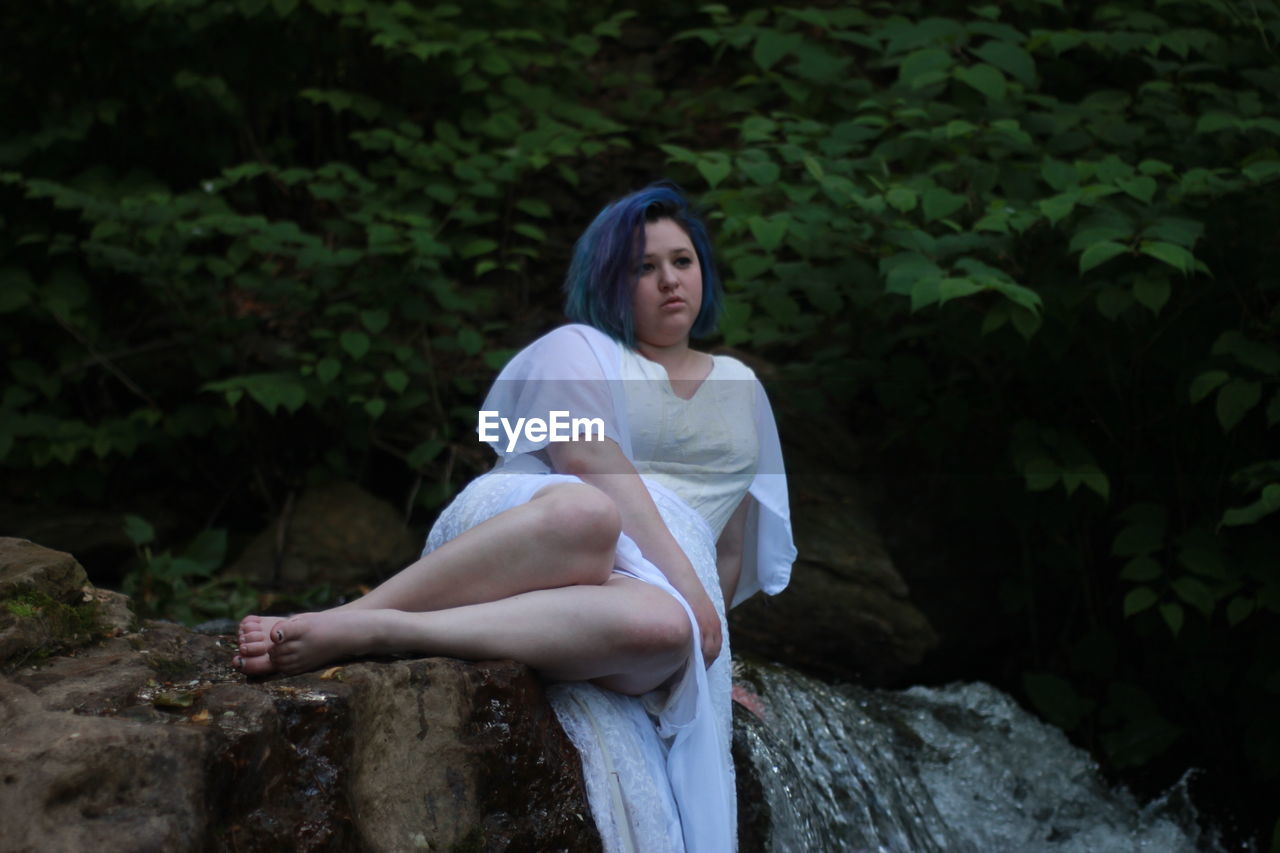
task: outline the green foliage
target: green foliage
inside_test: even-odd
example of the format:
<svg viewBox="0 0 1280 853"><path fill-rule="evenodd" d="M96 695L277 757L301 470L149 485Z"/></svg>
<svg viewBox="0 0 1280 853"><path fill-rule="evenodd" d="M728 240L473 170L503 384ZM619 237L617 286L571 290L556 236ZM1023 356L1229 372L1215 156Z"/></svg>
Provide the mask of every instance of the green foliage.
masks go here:
<svg viewBox="0 0 1280 853"><path fill-rule="evenodd" d="M140 616L169 618L191 626L215 618L241 619L258 605L258 593L242 578L230 576L215 577L215 572L222 567L226 556L227 537L225 530L207 530L202 532L178 555L167 549L160 552L154 551L155 531L151 524L136 515L125 515L123 530L137 550L138 563L124 578L123 589L133 598Z"/></svg>

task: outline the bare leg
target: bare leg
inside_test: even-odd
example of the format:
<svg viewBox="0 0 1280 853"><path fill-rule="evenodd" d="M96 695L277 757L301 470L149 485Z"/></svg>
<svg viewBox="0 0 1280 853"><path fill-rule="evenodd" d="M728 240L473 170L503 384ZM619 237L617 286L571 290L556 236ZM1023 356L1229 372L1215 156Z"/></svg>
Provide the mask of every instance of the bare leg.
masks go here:
<svg viewBox="0 0 1280 853"><path fill-rule="evenodd" d="M381 652L411 651L476 660L508 658L527 664L553 679L594 680L635 695L657 687L677 671L690 654L692 630L686 612L670 594L636 579L614 574L605 584L533 591L492 602L418 613L395 610L335 610L296 616L275 625L270 657L279 672L294 673L309 670L347 656Z"/></svg>
<svg viewBox="0 0 1280 853"><path fill-rule="evenodd" d="M492 601L530 591L576 585L600 585L612 574L615 547L621 524L617 509L606 495L587 484L559 483L541 489L528 503L512 508L472 528L423 557L364 596L334 610L391 609L409 611L438 610ZM276 669L270 658L276 619L251 615L242 620L237 668L249 674L268 674Z"/></svg>
<svg viewBox="0 0 1280 853"><path fill-rule="evenodd" d="M561 483L542 488L529 502L506 511L465 532L415 562L361 598L343 606L348 609L395 609L411 611L435 610L497 600L528 591L583 584L600 585L611 575L621 519L610 497L590 485Z"/></svg>

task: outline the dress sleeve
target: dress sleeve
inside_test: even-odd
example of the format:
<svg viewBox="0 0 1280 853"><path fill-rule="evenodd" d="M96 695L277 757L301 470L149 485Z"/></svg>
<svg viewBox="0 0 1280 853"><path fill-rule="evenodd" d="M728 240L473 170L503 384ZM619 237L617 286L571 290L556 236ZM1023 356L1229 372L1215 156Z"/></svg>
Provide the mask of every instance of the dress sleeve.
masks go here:
<svg viewBox="0 0 1280 853"><path fill-rule="evenodd" d="M589 438L598 435L616 441L630 459L630 445L617 367L617 343L599 331L585 325L575 324L557 328L524 348L504 367L490 390L477 417L477 432L481 440L491 446L499 458L499 464L506 464L523 455L539 452L554 440L566 440L576 426L587 431ZM541 420L543 428L530 431L530 421Z"/></svg>
<svg viewBox="0 0 1280 853"><path fill-rule="evenodd" d="M792 537L787 482L775 420L764 387L756 380L754 414L759 446L757 472L748 490L752 498L745 534L742 571L731 607L735 606L760 590L773 596L787 586L797 553Z"/></svg>

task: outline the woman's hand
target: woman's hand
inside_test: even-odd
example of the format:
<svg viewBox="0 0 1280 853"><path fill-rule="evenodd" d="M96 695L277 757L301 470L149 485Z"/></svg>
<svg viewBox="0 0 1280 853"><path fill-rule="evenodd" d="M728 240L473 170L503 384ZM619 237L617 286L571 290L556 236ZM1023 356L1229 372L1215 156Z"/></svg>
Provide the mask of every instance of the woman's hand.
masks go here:
<svg viewBox="0 0 1280 853"><path fill-rule="evenodd" d="M687 598L698 626L700 635L701 649L705 666L709 667L720 655L723 640L720 619L715 607L709 596L699 589L699 593Z"/></svg>

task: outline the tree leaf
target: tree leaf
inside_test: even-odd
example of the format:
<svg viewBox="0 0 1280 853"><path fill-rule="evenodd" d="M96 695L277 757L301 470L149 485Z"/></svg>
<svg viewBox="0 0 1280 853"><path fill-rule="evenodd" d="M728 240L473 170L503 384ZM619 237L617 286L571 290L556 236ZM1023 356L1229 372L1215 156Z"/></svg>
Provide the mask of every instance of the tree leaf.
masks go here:
<svg viewBox="0 0 1280 853"><path fill-rule="evenodd" d="M1228 432L1240 422L1248 411L1258 403L1261 397L1261 387L1259 383L1235 377L1220 389L1216 399L1216 414L1224 432Z"/></svg>
<svg viewBox="0 0 1280 853"><path fill-rule="evenodd" d="M1104 240L1088 247L1082 252L1079 262L1079 272L1082 274L1127 251L1128 247L1124 244L1108 240Z"/></svg>
<svg viewBox="0 0 1280 853"><path fill-rule="evenodd" d="M1255 602L1251 599L1237 596L1228 604L1227 611L1228 623L1232 626L1237 625L1251 614L1255 608Z"/></svg>
<svg viewBox="0 0 1280 853"><path fill-rule="evenodd" d="M390 319L388 312L382 309L361 311L360 316L362 323L370 333L376 335L386 328Z"/></svg>
<svg viewBox="0 0 1280 853"><path fill-rule="evenodd" d="M760 216L753 216L748 221L748 225L753 235L761 247L767 251L773 251L780 246L787 232L790 219L788 214L775 214L766 219Z"/></svg>
<svg viewBox="0 0 1280 853"><path fill-rule="evenodd" d="M1206 397L1215 389L1229 380L1230 376L1226 371L1218 370L1211 370L1200 373L1191 383L1189 393L1189 399L1191 403L1198 403Z"/></svg>
<svg viewBox="0 0 1280 853"><path fill-rule="evenodd" d="M933 221L947 217L964 206L967 200L964 196L956 194L942 188L935 187L924 191L922 199L922 209L926 221Z"/></svg>
<svg viewBox="0 0 1280 853"><path fill-rule="evenodd" d="M1208 587L1199 579L1189 576L1183 576L1173 580L1171 585L1176 594L1185 601L1198 609L1206 616L1210 615L1214 607L1215 597Z"/></svg>
<svg viewBox="0 0 1280 853"><path fill-rule="evenodd" d="M274 413L278 407L282 406L289 412L296 412L306 401L306 391L299 383L297 377L289 374L277 373L273 374L259 374L242 377L241 382L249 395L269 412Z"/></svg>
<svg viewBox="0 0 1280 853"><path fill-rule="evenodd" d="M484 339L475 329L463 328L457 334L456 339L460 348L468 355L474 355L480 352L484 345Z"/></svg>
<svg viewBox="0 0 1280 853"><path fill-rule="evenodd" d="M749 178L759 186L771 186L778 181L781 175L781 168L771 160L765 159L748 159L740 156L737 161L740 170Z"/></svg>
<svg viewBox="0 0 1280 853"><path fill-rule="evenodd" d="M1116 182L1117 186L1126 193L1144 203L1150 203L1157 189L1157 184L1154 178L1144 175L1139 175L1133 177L1121 178Z"/></svg>
<svg viewBox="0 0 1280 853"><path fill-rule="evenodd" d="M486 238L475 238L465 243L459 250L459 254L463 259L467 259L490 253L494 251L498 248L498 243L494 240Z"/></svg>
<svg viewBox="0 0 1280 853"><path fill-rule="evenodd" d="M403 392L408 385L409 379L406 373L397 369L393 369L383 372L383 379L386 385L392 390L399 394Z"/></svg>
<svg viewBox="0 0 1280 853"><path fill-rule="evenodd" d="M552 210L549 204L541 199L533 198L526 198L516 202L516 208L531 216L538 218L550 218L552 214Z"/></svg>
<svg viewBox="0 0 1280 853"><path fill-rule="evenodd" d="M711 152L700 157L696 164L696 168L711 188L714 188L733 171L728 155L721 152Z"/></svg>
<svg viewBox="0 0 1280 853"><path fill-rule="evenodd" d="M1038 456L1030 459L1023 465L1023 473L1026 483L1026 488L1030 491L1045 491L1058 483L1061 476L1060 466L1052 460L1044 456Z"/></svg>
<svg viewBox="0 0 1280 853"><path fill-rule="evenodd" d="M123 522L123 528L126 535L135 546L147 545L155 540L155 530L151 524L139 516L131 514L125 514Z"/></svg>
<svg viewBox="0 0 1280 853"><path fill-rule="evenodd" d="M1173 243L1189 249L1199 240L1204 230L1204 225L1199 221L1178 217L1161 217L1143 230L1142 235L1144 239L1153 239Z"/></svg>
<svg viewBox="0 0 1280 853"><path fill-rule="evenodd" d="M332 382L339 374L341 369L341 364L337 359L330 357L325 357L318 362L316 366L316 375L323 383L328 384Z"/></svg>
<svg viewBox="0 0 1280 853"><path fill-rule="evenodd" d="M1163 573L1163 569L1157 561L1148 556L1138 556L1130 560L1121 571L1120 576L1121 580L1138 581L1150 581L1160 577Z"/></svg>
<svg viewBox="0 0 1280 853"><path fill-rule="evenodd" d="M1147 255L1163 262L1184 273L1188 274L1195 270L1195 259L1191 252L1185 248L1171 243L1160 241L1144 241L1140 242L1139 251Z"/></svg>
<svg viewBox="0 0 1280 853"><path fill-rule="evenodd" d="M1127 593L1123 602L1123 616L1128 617L1148 609L1156 603L1158 596L1151 588L1144 586L1139 586Z"/></svg>
<svg viewBox="0 0 1280 853"><path fill-rule="evenodd" d="M772 267L775 259L766 255L760 255L752 253L736 258L731 264L734 276L739 281L747 281L760 275Z"/></svg>
<svg viewBox="0 0 1280 853"><path fill-rule="evenodd" d="M894 208L904 213L909 212L917 206L918 200L918 194L913 190L909 188L900 186L891 188L886 194L886 201Z"/></svg>
<svg viewBox="0 0 1280 853"><path fill-rule="evenodd" d="M1184 621L1184 611L1181 605L1175 602L1170 602L1159 605L1159 611L1174 637L1178 636L1183 625Z"/></svg>
<svg viewBox="0 0 1280 853"><path fill-rule="evenodd" d="M785 33L772 29L763 29L757 38L753 52L753 59L762 70L767 71L787 54L792 52L802 44L802 39L794 33Z"/></svg>
<svg viewBox="0 0 1280 853"><path fill-rule="evenodd" d="M1037 202L1037 207L1051 223L1055 225L1071 213L1080 197L1080 190L1071 190Z"/></svg>
<svg viewBox="0 0 1280 853"><path fill-rule="evenodd" d="M1000 101L1005 97L1007 84L1004 75L994 66L984 63L980 63L972 66L958 68L955 73L957 79L980 92L990 101Z"/></svg>
<svg viewBox="0 0 1280 853"><path fill-rule="evenodd" d="M1118 287L1109 286L1099 290L1095 303L1100 314L1109 320L1114 321L1133 303L1133 298L1128 291Z"/></svg>
<svg viewBox="0 0 1280 853"><path fill-rule="evenodd" d="M1196 125L1196 133L1210 133L1225 129L1236 129L1239 125L1240 119L1233 115L1219 111L1211 111L1200 117Z"/></svg>
<svg viewBox="0 0 1280 853"><path fill-rule="evenodd" d="M993 40L987 42L972 52L981 59L1002 70L1021 82L1029 89L1035 85L1035 62L1029 53L1020 46L1009 41Z"/></svg>
<svg viewBox="0 0 1280 853"><path fill-rule="evenodd" d="M899 66L899 82L914 90L945 79L946 72L954 63L954 57L949 52L936 48L924 48L908 54Z"/></svg>
<svg viewBox="0 0 1280 853"><path fill-rule="evenodd" d="M1280 176L1280 160L1260 160L1249 164L1243 168L1242 173L1248 180L1256 182L1264 182Z"/></svg>
<svg viewBox="0 0 1280 853"><path fill-rule="evenodd" d="M1227 509L1224 513L1221 524L1225 526L1240 526L1255 523L1262 518L1280 509L1280 483L1270 483L1264 487L1258 499L1253 503L1243 507Z"/></svg>
<svg viewBox="0 0 1280 853"><path fill-rule="evenodd" d="M1158 315L1161 309L1169 300L1172 286L1166 277L1160 276L1143 275L1136 278L1133 287L1133 294L1136 300L1150 310L1154 315Z"/></svg>
<svg viewBox="0 0 1280 853"><path fill-rule="evenodd" d="M815 181L821 182L824 175L824 171L822 166L814 157L806 155L803 160L806 170Z"/></svg>
<svg viewBox="0 0 1280 853"><path fill-rule="evenodd" d="M1021 305L1014 305L1009 312L1010 321L1014 327L1024 339L1029 341L1039 329L1043 321L1039 312L1031 310Z"/></svg>
<svg viewBox="0 0 1280 853"><path fill-rule="evenodd" d="M369 337L365 333L354 330L346 330L340 335L339 342L342 348L356 361L360 360L369 351L371 344Z"/></svg>
<svg viewBox="0 0 1280 853"><path fill-rule="evenodd" d="M1149 521L1139 521L1122 528L1115 538L1111 552L1115 556L1146 556L1163 547L1166 526Z"/></svg>
<svg viewBox="0 0 1280 853"><path fill-rule="evenodd" d="M1238 363L1270 376L1280 374L1280 353L1270 345L1246 337L1238 331L1231 330L1223 333L1216 339L1211 351L1213 355L1230 354Z"/></svg>
<svg viewBox="0 0 1280 853"><path fill-rule="evenodd" d="M211 573L221 567L226 557L227 545L227 530L219 528L202 530L185 550L182 556L198 565L203 573Z"/></svg>
<svg viewBox="0 0 1280 853"><path fill-rule="evenodd" d="M1051 157L1045 157L1041 165L1040 174L1047 184L1057 192L1065 191L1079 183L1079 175L1073 165Z"/></svg>

